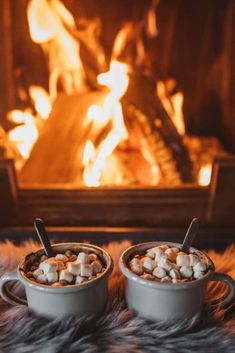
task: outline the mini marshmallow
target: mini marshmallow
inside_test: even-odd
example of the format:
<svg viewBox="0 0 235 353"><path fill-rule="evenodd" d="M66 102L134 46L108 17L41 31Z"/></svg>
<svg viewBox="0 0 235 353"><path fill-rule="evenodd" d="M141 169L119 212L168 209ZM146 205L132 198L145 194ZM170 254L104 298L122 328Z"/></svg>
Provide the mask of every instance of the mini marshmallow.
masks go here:
<svg viewBox="0 0 235 353"><path fill-rule="evenodd" d="M204 276L204 272L199 271L195 271L197 272L194 272L193 277L196 279L198 279Z"/></svg>
<svg viewBox="0 0 235 353"><path fill-rule="evenodd" d="M169 271L173 268L173 264L167 259L166 261L164 258L160 258L162 259L158 262L158 265L167 271Z"/></svg>
<svg viewBox="0 0 235 353"><path fill-rule="evenodd" d="M82 277L78 275L79 276L76 276L75 284L80 284L88 280L87 279L87 278Z"/></svg>
<svg viewBox="0 0 235 353"><path fill-rule="evenodd" d="M36 280L37 280L38 283L42 284L46 284L47 282L47 276L44 274L42 274L38 276Z"/></svg>
<svg viewBox="0 0 235 353"><path fill-rule="evenodd" d="M92 253L88 255L90 260L90 262L96 261L98 258L98 256L96 254Z"/></svg>
<svg viewBox="0 0 235 353"><path fill-rule="evenodd" d="M47 260L45 261L40 263L39 268L43 270L44 274L46 274L50 272L56 272L57 268L57 262L50 262Z"/></svg>
<svg viewBox="0 0 235 353"><path fill-rule="evenodd" d="M65 263L69 260L67 256L64 254L57 254L55 257L56 259L62 261L64 263Z"/></svg>
<svg viewBox="0 0 235 353"><path fill-rule="evenodd" d="M173 262L175 262L177 254L178 253L174 252L171 248L168 248L165 252L165 253L170 261Z"/></svg>
<svg viewBox="0 0 235 353"><path fill-rule="evenodd" d="M179 271L175 270L176 269L171 269L169 272L170 277L173 279L180 279L181 277Z"/></svg>
<svg viewBox="0 0 235 353"><path fill-rule="evenodd" d="M176 258L176 264L179 266L190 266L190 259L189 255L186 254L186 255L179 253Z"/></svg>
<svg viewBox="0 0 235 353"><path fill-rule="evenodd" d="M193 268L194 272L202 271L200 272L202 272L206 270L208 266L207 265L205 262L199 261Z"/></svg>
<svg viewBox="0 0 235 353"><path fill-rule="evenodd" d="M81 264L73 262L68 262L67 264L67 268L70 273L77 276L78 275L80 275L81 271Z"/></svg>
<svg viewBox="0 0 235 353"><path fill-rule="evenodd" d="M100 261L94 261L91 263L92 273L95 275L100 272L101 272L102 268L102 263L101 265Z"/></svg>
<svg viewBox="0 0 235 353"><path fill-rule="evenodd" d="M153 272L153 275L158 278L159 278L159 279L164 277L166 276L166 272L165 269L164 269L161 267L156 267Z"/></svg>
<svg viewBox="0 0 235 353"><path fill-rule="evenodd" d="M158 256L156 253L155 260L155 261L159 262L168 260L168 258L167 254L163 253L160 253Z"/></svg>
<svg viewBox="0 0 235 353"><path fill-rule="evenodd" d="M155 255L155 260L157 260L159 256L163 254L163 250L159 247L155 247L151 249L150 249Z"/></svg>
<svg viewBox="0 0 235 353"><path fill-rule="evenodd" d="M33 273L33 277L36 278L40 275L43 274L43 270L41 268L37 268Z"/></svg>
<svg viewBox="0 0 235 353"><path fill-rule="evenodd" d="M190 278L192 276L193 272L193 271L192 267L188 266L182 266L180 269L180 273L182 276L182 277L186 278Z"/></svg>
<svg viewBox="0 0 235 353"><path fill-rule="evenodd" d="M64 268L65 270L65 265L63 261L59 260L57 262L57 266L56 270L59 271L63 270Z"/></svg>
<svg viewBox="0 0 235 353"><path fill-rule="evenodd" d="M144 257L141 262L143 267L145 267L143 268L149 271L153 271L153 270L157 265L157 263L151 259L147 257Z"/></svg>
<svg viewBox="0 0 235 353"><path fill-rule="evenodd" d="M176 253L179 253L179 248L175 247L172 247L171 250Z"/></svg>
<svg viewBox="0 0 235 353"><path fill-rule="evenodd" d="M171 283L172 281L171 277L167 276L166 276L161 279L161 283Z"/></svg>
<svg viewBox="0 0 235 353"><path fill-rule="evenodd" d="M80 252L77 257L77 258L76 262L82 264L89 264L90 260L89 255L83 252Z"/></svg>
<svg viewBox="0 0 235 353"><path fill-rule="evenodd" d="M200 260L200 259L197 255L193 254L189 254L190 260L190 266L194 267Z"/></svg>
<svg viewBox="0 0 235 353"><path fill-rule="evenodd" d="M48 274L46 275L48 283L53 283L58 281L58 273L56 272L48 272L50 273L46 273Z"/></svg>
<svg viewBox="0 0 235 353"><path fill-rule="evenodd" d="M80 273L82 277L90 277L92 274L92 268L90 264L86 264L82 263L81 266L81 271Z"/></svg>
<svg viewBox="0 0 235 353"><path fill-rule="evenodd" d="M164 245L160 245L159 247L164 253L169 247L167 245L163 244Z"/></svg>
<svg viewBox="0 0 235 353"><path fill-rule="evenodd" d="M152 259L156 258L155 257L155 251L154 253L153 249L148 249L146 255L148 257Z"/></svg>
<svg viewBox="0 0 235 353"><path fill-rule="evenodd" d="M62 270L59 275L59 280L61 281L65 281L69 283L72 283L74 279L74 276L67 270Z"/></svg>
<svg viewBox="0 0 235 353"><path fill-rule="evenodd" d="M42 255L40 258L40 262L43 262L49 258L45 255Z"/></svg>
<svg viewBox="0 0 235 353"><path fill-rule="evenodd" d="M141 275L141 278L150 280L154 280L156 278L152 275L147 273L143 273L145 274Z"/></svg>
<svg viewBox="0 0 235 353"><path fill-rule="evenodd" d="M130 263L131 270L136 274L138 275L142 275L143 273L143 268L139 259L135 258L133 258Z"/></svg>

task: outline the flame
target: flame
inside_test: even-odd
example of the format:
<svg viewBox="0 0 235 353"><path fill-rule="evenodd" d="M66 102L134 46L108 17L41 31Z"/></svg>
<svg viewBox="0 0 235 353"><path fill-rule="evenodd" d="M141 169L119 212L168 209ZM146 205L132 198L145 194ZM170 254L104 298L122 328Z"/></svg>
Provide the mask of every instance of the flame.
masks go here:
<svg viewBox="0 0 235 353"><path fill-rule="evenodd" d="M124 122L123 114L120 99L126 91L129 83L128 72L128 65L113 60L110 65L110 69L108 72L98 75L97 80L99 84L104 85L109 88L110 91L107 95L102 106L94 105L90 106L87 116L90 121L93 121L98 129L105 125L108 121L112 121L112 128L106 137L95 150L95 148L91 141L87 141L85 147L83 159L85 166L83 176L84 182L86 186L100 186L100 180L102 176L102 172L105 167L107 158L110 156L119 143L127 138L128 134Z"/></svg>
<svg viewBox="0 0 235 353"><path fill-rule="evenodd" d="M38 130L36 126L34 116L30 112L24 111L14 110L9 112L7 117L11 121L17 123L21 123L22 125L16 127L10 131L9 130L8 136L11 141L14 142L23 158L26 159L29 157L31 150L38 137Z"/></svg>
<svg viewBox="0 0 235 353"><path fill-rule="evenodd" d="M158 34L157 22L156 17L156 9L159 3L159 0L152 0L151 4L148 11L147 18L147 33L150 38L153 38L157 36Z"/></svg>
<svg viewBox="0 0 235 353"><path fill-rule="evenodd" d="M211 178L212 168L212 164L210 163L207 164L201 167L198 174L198 184L202 186L208 186L210 184Z"/></svg>
<svg viewBox="0 0 235 353"><path fill-rule="evenodd" d="M50 78L49 79L49 89L51 100L55 99L57 95L57 88L59 81L66 93L70 95L79 92L83 92L85 89L85 72L79 55L80 49L80 44L78 40L73 37L72 33L76 28L75 20L68 10L64 6L61 1L57 0L45 1L47 0L31 0L28 5L27 10L27 14L31 39L36 43L40 44L47 55L49 59Z"/></svg>
<svg viewBox="0 0 235 353"><path fill-rule="evenodd" d="M170 96L167 91L167 85L171 87L171 90L174 85L174 80L167 80L170 81L166 84L161 81L158 82L156 88L157 94L163 106L170 117L176 128L179 135L184 135L185 133L185 128L183 112L183 105L184 97L182 92L178 92Z"/></svg>
<svg viewBox="0 0 235 353"><path fill-rule="evenodd" d="M31 86L29 89L29 93L32 100L34 104L36 110L42 119L46 120L48 117L50 113L52 108L49 96L48 94L42 87L38 86Z"/></svg>

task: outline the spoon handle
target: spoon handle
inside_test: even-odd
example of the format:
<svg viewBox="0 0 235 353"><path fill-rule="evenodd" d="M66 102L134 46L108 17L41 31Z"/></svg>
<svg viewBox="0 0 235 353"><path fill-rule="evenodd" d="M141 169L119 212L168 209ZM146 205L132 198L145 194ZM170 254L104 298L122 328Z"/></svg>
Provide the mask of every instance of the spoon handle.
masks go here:
<svg viewBox="0 0 235 353"><path fill-rule="evenodd" d="M34 221L34 226L36 230L38 236L44 248L45 252L48 257L53 257L54 255L49 239L43 222L40 218L36 218Z"/></svg>
<svg viewBox="0 0 235 353"><path fill-rule="evenodd" d="M196 234L197 234L199 227L199 220L196 218L194 218L191 222L184 239L182 246L181 251L186 253L188 252L191 245L194 239Z"/></svg>

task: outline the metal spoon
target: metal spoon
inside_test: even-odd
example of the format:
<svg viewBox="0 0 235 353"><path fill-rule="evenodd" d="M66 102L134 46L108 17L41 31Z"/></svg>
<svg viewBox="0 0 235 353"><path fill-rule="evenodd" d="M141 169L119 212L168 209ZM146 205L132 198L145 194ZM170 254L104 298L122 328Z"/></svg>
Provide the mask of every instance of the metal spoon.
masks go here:
<svg viewBox="0 0 235 353"><path fill-rule="evenodd" d="M40 218L36 218L34 221L34 226L38 236L44 248L45 252L48 257L53 257L54 255L51 245L49 240L48 235L45 229L44 223L43 222Z"/></svg>
<svg viewBox="0 0 235 353"><path fill-rule="evenodd" d="M197 234L199 227L199 220L196 218L194 218L191 222L188 229L183 242L182 246L181 251L186 253L188 252L191 245L194 239L196 234Z"/></svg>

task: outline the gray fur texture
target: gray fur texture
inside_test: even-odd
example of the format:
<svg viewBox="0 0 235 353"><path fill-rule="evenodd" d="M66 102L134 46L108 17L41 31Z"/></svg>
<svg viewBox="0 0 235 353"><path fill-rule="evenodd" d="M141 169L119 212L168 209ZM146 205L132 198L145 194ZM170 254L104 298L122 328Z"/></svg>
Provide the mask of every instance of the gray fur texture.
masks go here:
<svg viewBox="0 0 235 353"><path fill-rule="evenodd" d="M81 318L73 317L68 317L61 320L53 320L39 317L28 311L27 307L21 306L12 307L6 304L0 299L0 353L63 353L104 353L139 353L143 352L156 353L174 353L204 352L211 353L235 353L235 322L232 307L227 313L211 312L208 305L202 314L191 319L172 323L150 322L137 317L133 313L126 309L123 297L123 280L116 266L110 282L110 300L104 313L100 318L85 317ZM19 259L30 249L34 250L37 245L29 243L20 247L8 243L0 246L0 274L15 268ZM109 244L107 248L116 261L121 251L130 244L126 242L121 244ZM227 252L225 257L226 271L229 273ZM19 291L20 287L14 286ZM14 261L12 257L15 253ZM232 254L234 255L234 248Z"/></svg>

